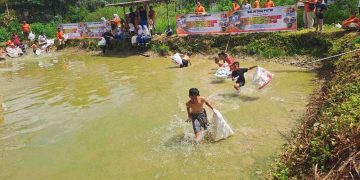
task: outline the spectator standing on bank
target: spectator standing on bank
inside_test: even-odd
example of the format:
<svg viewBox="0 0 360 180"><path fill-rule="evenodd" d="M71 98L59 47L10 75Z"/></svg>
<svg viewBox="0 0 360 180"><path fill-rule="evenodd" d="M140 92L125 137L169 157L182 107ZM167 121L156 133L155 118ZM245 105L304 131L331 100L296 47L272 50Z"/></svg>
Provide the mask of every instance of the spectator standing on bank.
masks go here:
<svg viewBox="0 0 360 180"><path fill-rule="evenodd" d="M24 39L28 39L31 28L29 24L25 21L23 21L22 28L23 33L24 37Z"/></svg>
<svg viewBox="0 0 360 180"><path fill-rule="evenodd" d="M232 4L232 11L239 11L241 8L238 2L238 0L234 0Z"/></svg>
<svg viewBox="0 0 360 180"><path fill-rule="evenodd" d="M251 5L249 4L247 0L243 0L242 5L242 10L247 10L251 9Z"/></svg>
<svg viewBox="0 0 360 180"><path fill-rule="evenodd" d="M266 2L264 4L264 8L270 8L275 7L275 5L273 1L271 0L266 0Z"/></svg>
<svg viewBox="0 0 360 180"><path fill-rule="evenodd" d="M133 12L133 8L128 9L130 10L129 17L128 15L128 20L127 20L129 24L130 31L134 32L135 30L135 23L136 15L134 11Z"/></svg>
<svg viewBox="0 0 360 180"><path fill-rule="evenodd" d="M58 28L57 31L56 35L58 42L58 49L60 49L64 48L65 44L65 39L63 31L62 32L61 28Z"/></svg>
<svg viewBox="0 0 360 180"><path fill-rule="evenodd" d="M197 5L195 9L195 14L205 14L206 12L204 7L202 6L200 0L199 2L198 0Z"/></svg>
<svg viewBox="0 0 360 180"><path fill-rule="evenodd" d="M318 1L316 7L316 31L320 31L321 33L323 25L324 21L324 14L327 8L325 4L324 0L320 1Z"/></svg>
<svg viewBox="0 0 360 180"><path fill-rule="evenodd" d="M155 21L156 23L155 18L156 16L155 11L154 11L152 6L149 6L149 15L148 13L149 20L149 27L151 24L152 28L151 29L155 32L156 27L155 26ZM150 21L151 21L153 22L150 23Z"/></svg>
<svg viewBox="0 0 360 180"><path fill-rule="evenodd" d="M254 9L261 8L260 5L260 1L259 0L255 0L253 4L253 7Z"/></svg>
<svg viewBox="0 0 360 180"><path fill-rule="evenodd" d="M147 16L147 12L146 10L142 5L139 9L140 24L142 26L146 26L148 25Z"/></svg>
<svg viewBox="0 0 360 180"><path fill-rule="evenodd" d="M316 7L317 0L304 0L304 13L303 17L304 21L304 27L307 28L313 28L315 15Z"/></svg>

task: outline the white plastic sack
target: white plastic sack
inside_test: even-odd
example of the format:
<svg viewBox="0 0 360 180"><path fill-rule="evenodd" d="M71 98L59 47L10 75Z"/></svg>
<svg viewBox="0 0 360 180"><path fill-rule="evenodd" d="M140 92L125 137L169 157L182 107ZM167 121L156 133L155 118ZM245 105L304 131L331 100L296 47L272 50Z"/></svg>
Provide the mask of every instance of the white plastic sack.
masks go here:
<svg viewBox="0 0 360 180"><path fill-rule="evenodd" d="M47 39L47 46L51 46L55 44L55 40L53 39Z"/></svg>
<svg viewBox="0 0 360 180"><path fill-rule="evenodd" d="M28 37L28 38L30 41L34 41L35 39L35 34L32 32L31 31Z"/></svg>
<svg viewBox="0 0 360 180"><path fill-rule="evenodd" d="M226 62L225 64L216 71L215 76L221 78L227 78L231 75L231 71L230 68Z"/></svg>
<svg viewBox="0 0 360 180"><path fill-rule="evenodd" d="M66 34L62 37L64 37L64 41L67 41L69 37L69 36L70 35Z"/></svg>
<svg viewBox="0 0 360 180"><path fill-rule="evenodd" d="M351 23L347 26L350 28L358 28L360 26L356 23Z"/></svg>
<svg viewBox="0 0 360 180"><path fill-rule="evenodd" d="M18 47L14 48L8 47L7 46L6 51L8 55L9 56L15 58L20 56L23 55L23 51Z"/></svg>
<svg viewBox="0 0 360 180"><path fill-rule="evenodd" d="M39 49L40 48L36 49L35 53L36 55L40 55L46 50Z"/></svg>
<svg viewBox="0 0 360 180"><path fill-rule="evenodd" d="M106 41L104 37L102 37L100 41L99 41L97 45L100 46L105 46L106 45Z"/></svg>
<svg viewBox="0 0 360 180"><path fill-rule="evenodd" d="M335 25L336 28L341 28L342 26L338 23L336 24Z"/></svg>
<svg viewBox="0 0 360 180"><path fill-rule="evenodd" d="M226 121L226 120L218 110L214 109L213 112L213 119L214 123L213 130L213 140L216 141L227 138L228 137L234 134L233 130L231 128Z"/></svg>
<svg viewBox="0 0 360 180"><path fill-rule="evenodd" d="M258 87L258 89L261 89L268 85L272 80L273 76L270 72L261 67L257 67L256 71L253 77L253 81L252 81L254 85Z"/></svg>
<svg viewBox="0 0 360 180"><path fill-rule="evenodd" d="M175 53L171 58L171 59L174 63L178 65L182 65L182 59L179 53Z"/></svg>

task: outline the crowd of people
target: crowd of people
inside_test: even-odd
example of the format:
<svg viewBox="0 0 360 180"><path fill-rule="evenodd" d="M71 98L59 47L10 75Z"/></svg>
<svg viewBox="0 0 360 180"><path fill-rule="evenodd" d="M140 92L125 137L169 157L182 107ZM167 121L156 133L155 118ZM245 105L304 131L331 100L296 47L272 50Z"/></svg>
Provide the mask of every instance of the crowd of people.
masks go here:
<svg viewBox="0 0 360 180"><path fill-rule="evenodd" d="M102 48L104 55L107 49L112 49L113 45L113 40L120 40L120 41L128 39L131 43L132 47L145 47L151 39L155 32L156 28L155 24L156 20L156 14L152 6L146 7L148 6L141 6L134 10L131 6L129 9L129 13L126 14L124 18L120 18L118 14L114 14L112 20L108 20L104 17L101 18L106 27L110 27L103 35L105 43ZM170 25L165 31L166 35L169 36L173 35Z"/></svg>
<svg viewBox="0 0 360 180"><path fill-rule="evenodd" d="M21 56L26 53L26 50L29 44L34 53L38 55L42 52L47 51L51 48L52 48L54 44L54 40L48 40L44 32L40 32L40 33L37 39L36 38L35 33L34 35L31 31L31 27L25 20L21 25L22 32L23 36L23 40L22 41L17 32L13 32L12 36L5 43L5 49L0 49L0 59L5 59L6 56L13 57L17 57Z"/></svg>
<svg viewBox="0 0 360 180"><path fill-rule="evenodd" d="M238 0L233 0L232 7L232 11L246 10L251 9L264 8L268 8L275 7L275 3L271 0L265 0L264 3L262 3L261 5L260 0L253 0L255 1L251 4L250 0L243 0L240 5ZM200 1L199 2L198 0L197 5L195 8L195 14L206 14L206 10L205 9L202 5Z"/></svg>
<svg viewBox="0 0 360 180"><path fill-rule="evenodd" d="M313 28L315 26L316 30L321 32L323 28L324 20L325 13L327 9L327 4L326 6L325 0L303 0L304 8L303 18L304 24L304 28L309 29ZM254 0L252 4L249 0L242 0L240 5L238 0L233 0L232 7L232 11L246 10L251 9L264 8L268 8L275 7L275 3L271 0L265 0L263 3L259 0ZM360 20L356 17L356 12L352 12L352 16L342 22L342 28L347 29L353 29L360 30ZM195 9L195 14L201 15L206 13L206 11L199 0ZM360 0L358 6L360 14Z"/></svg>

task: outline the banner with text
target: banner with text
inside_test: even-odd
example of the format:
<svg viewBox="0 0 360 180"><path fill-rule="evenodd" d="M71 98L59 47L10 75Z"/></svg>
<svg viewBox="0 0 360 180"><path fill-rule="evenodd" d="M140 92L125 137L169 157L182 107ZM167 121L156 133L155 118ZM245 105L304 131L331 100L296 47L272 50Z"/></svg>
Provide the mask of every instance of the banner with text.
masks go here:
<svg viewBox="0 0 360 180"><path fill-rule="evenodd" d="M105 24L101 22L88 22L84 23L79 23L65 24L61 24L59 27L63 30L64 34L68 35L69 39L89 38L101 38L102 34L106 31L106 24Z"/></svg>
<svg viewBox="0 0 360 180"><path fill-rule="evenodd" d="M179 15L176 16L177 34L181 36L187 35L200 34L233 34L253 32L263 32L286 31L295 31L297 28L297 18L296 5L292 6L284 6L269 8L264 8L244 10L230 12L210 13L202 15L191 14Z"/></svg>

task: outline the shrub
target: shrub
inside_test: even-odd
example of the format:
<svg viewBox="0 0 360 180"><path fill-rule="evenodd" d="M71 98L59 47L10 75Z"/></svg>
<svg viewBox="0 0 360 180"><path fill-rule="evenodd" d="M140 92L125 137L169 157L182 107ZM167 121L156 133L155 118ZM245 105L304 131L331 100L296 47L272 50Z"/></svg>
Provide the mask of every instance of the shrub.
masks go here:
<svg viewBox="0 0 360 180"><path fill-rule="evenodd" d="M122 8L116 7L103 7L105 8L100 8L98 9L94 12L90 13L85 16L84 21L89 22L96 22L101 20L101 17L104 17L109 20L109 19L113 19L113 14L117 14L121 17L122 17L124 13Z"/></svg>
<svg viewBox="0 0 360 180"><path fill-rule="evenodd" d="M44 23L35 23L31 24L31 28L32 32L36 35L38 35L41 33L39 32L44 32L47 37L50 38L54 38L56 34L56 30L58 25L56 22L51 22L46 24Z"/></svg>
<svg viewBox="0 0 360 180"><path fill-rule="evenodd" d="M89 9L88 11L87 7L82 6L79 8L80 7L76 7L72 6L72 8L71 6L68 13L67 13L68 15L66 17L67 21L74 23L81 22L83 22L85 17L89 14Z"/></svg>
<svg viewBox="0 0 360 180"><path fill-rule="evenodd" d="M169 46L168 46L164 44L155 44L152 46L152 50L156 52L162 56L167 55L170 50Z"/></svg>
<svg viewBox="0 0 360 180"><path fill-rule="evenodd" d="M4 42L8 40L9 40L9 39L11 35L7 29L5 28L0 28L0 42Z"/></svg>

